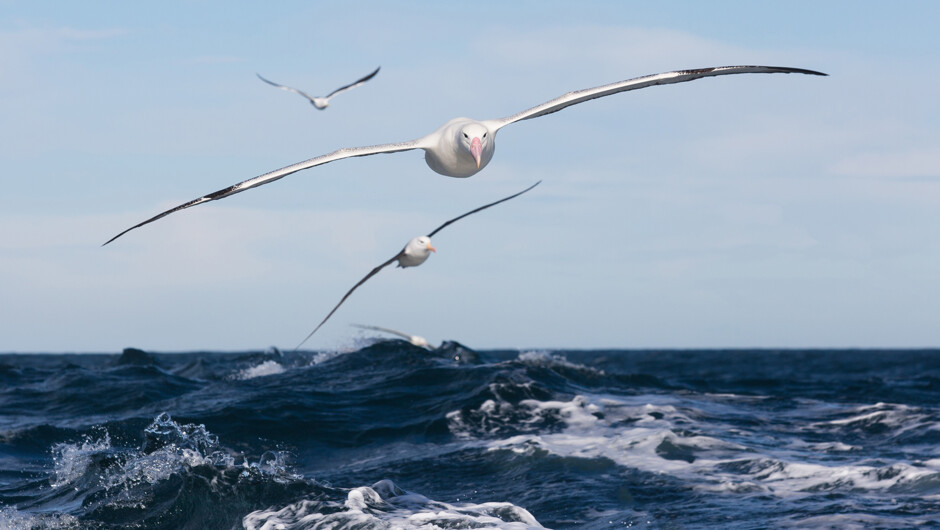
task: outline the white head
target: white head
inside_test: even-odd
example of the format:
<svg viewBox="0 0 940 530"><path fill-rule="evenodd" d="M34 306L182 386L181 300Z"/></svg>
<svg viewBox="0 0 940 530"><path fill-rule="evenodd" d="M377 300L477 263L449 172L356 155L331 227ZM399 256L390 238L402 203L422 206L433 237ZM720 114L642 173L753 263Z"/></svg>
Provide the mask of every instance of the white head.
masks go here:
<svg viewBox="0 0 940 530"><path fill-rule="evenodd" d="M407 243L398 261L399 267L408 267L417 266L423 263L429 256L431 252L437 251L431 244L430 238L426 236L420 236L414 238Z"/></svg>
<svg viewBox="0 0 940 530"><path fill-rule="evenodd" d="M483 153L490 144L491 140L488 133L488 129L479 123L468 123L460 129L460 137L457 139L461 142L461 146L468 151L476 162L477 169L481 168L481 162Z"/></svg>

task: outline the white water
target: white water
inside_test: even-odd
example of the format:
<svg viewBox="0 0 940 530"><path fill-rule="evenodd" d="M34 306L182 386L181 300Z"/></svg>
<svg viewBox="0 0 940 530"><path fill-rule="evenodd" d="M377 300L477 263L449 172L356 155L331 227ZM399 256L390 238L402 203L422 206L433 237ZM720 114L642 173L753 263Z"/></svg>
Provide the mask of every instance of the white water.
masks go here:
<svg viewBox="0 0 940 530"><path fill-rule="evenodd" d="M491 528L518 530L543 528L528 511L508 503L489 502L476 504L472 503L450 504L432 500L421 495L404 491L387 479L368 487L360 487L350 490L341 511L327 514L322 512L334 512L339 506L327 506L323 503L307 500L303 500L281 508L255 511L244 517L242 523L247 530L296 530L310 528L413 528L436 529Z"/></svg>
<svg viewBox="0 0 940 530"><path fill-rule="evenodd" d="M940 447L933 456L914 460L898 460L855 458L858 448L839 441L845 429L876 424L896 436L915 429L934 430L940 426L916 407L882 403L862 406L825 404L826 415L835 419L790 428L777 428L770 419L758 416L764 409L752 407L763 399L758 396L711 395L652 395L622 396L591 394L577 395L566 401L542 401L527 398L516 403L490 399L471 412L455 411L448 414L449 431L473 445L479 444L492 451L507 451L531 455L541 452L565 458L608 459L623 467L672 476L701 490L769 494L786 499L832 491L890 495L895 493L920 494L930 499L940 497ZM520 360L529 363L562 363L567 367L578 367L563 359L536 353L521 354ZM828 431L833 439L827 442L808 440ZM499 437L510 426L512 435Z"/></svg>

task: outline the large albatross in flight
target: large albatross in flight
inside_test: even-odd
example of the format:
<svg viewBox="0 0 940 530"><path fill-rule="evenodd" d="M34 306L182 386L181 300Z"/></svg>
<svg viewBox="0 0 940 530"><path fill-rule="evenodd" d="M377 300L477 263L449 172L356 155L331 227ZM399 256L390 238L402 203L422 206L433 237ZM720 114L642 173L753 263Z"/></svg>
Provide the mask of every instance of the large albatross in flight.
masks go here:
<svg viewBox="0 0 940 530"><path fill-rule="evenodd" d="M257 77L264 82L281 89L295 93L307 99L313 106L319 110L325 110L329 105L329 100L336 95L347 90L360 86L374 77L379 71L381 67L377 67L374 71L352 83L339 88L330 93L326 96L320 97L311 96L300 90L287 86L275 83L267 79L256 73Z"/></svg>
<svg viewBox="0 0 940 530"><path fill-rule="evenodd" d="M158 214L121 232L103 244L106 245L128 232L178 211L207 202L221 199L252 188L275 181L293 173L338 160L356 157L421 149L425 151L425 161L430 168L441 175L462 178L472 176L484 168L494 156L496 134L501 128L516 122L547 115L576 104L622 92L653 86L685 82L713 76L754 73L795 73L826 76L820 72L799 68L764 66L725 66L668 72L640 77L597 87L571 92L531 108L504 118L480 121L463 117L450 120L434 132L418 139L403 142L361 147L344 148L275 170L192 200Z"/></svg>
<svg viewBox="0 0 940 530"><path fill-rule="evenodd" d="M447 226L463 218L519 196L539 185L541 180L531 186L519 192L499 200L474 209L447 221L425 236L419 236L411 239L401 251L386 261L374 268L351 288L345 294L326 316L308 336L296 346L295 350L299 348L316 333L350 296L360 286L387 266L397 261L398 267L403 268L419 266L427 260L431 252L437 252L431 244L431 238Z"/></svg>

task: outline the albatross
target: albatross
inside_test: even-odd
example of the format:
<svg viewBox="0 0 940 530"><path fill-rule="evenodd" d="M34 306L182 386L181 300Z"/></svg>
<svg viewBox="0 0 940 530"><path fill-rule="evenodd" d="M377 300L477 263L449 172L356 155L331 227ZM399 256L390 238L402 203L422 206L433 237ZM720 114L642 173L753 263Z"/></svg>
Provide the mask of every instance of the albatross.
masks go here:
<svg viewBox="0 0 940 530"><path fill-rule="evenodd" d="M379 71L381 67L377 67L374 71L354 82L339 88L330 93L326 96L322 97L313 97L298 89L275 83L267 79L256 73L257 77L264 82L281 89L295 93L307 99L313 106L319 110L325 110L329 105L329 100L336 95L347 90L360 86L374 77Z"/></svg>
<svg viewBox="0 0 940 530"><path fill-rule="evenodd" d="M410 240L401 251L372 270L352 287L345 294L326 316L307 337L296 346L295 351L299 348L317 332L349 297L354 291L387 266L397 261L399 268L403 268L419 266L427 260L431 252L436 252L436 248L431 245L431 238L444 228L455 222L468 216L519 196L539 185L541 180L531 186L519 192L494 202L479 207L447 221L425 236L417 236Z"/></svg>
<svg viewBox="0 0 940 530"><path fill-rule="evenodd" d="M376 326L357 324L352 324L356 327L363 329L381 332L395 335L402 338L417 347L429 349L434 349L424 337L409 334L393 329Z"/></svg>
<svg viewBox="0 0 940 530"><path fill-rule="evenodd" d="M158 214L121 232L102 245L106 245L128 232L178 211L204 203L225 198L249 189L273 182L293 173L347 158L424 149L426 163L435 172L445 176L463 178L472 176L487 166L494 154L496 133L505 126L521 121L544 116L583 102L623 92L652 86L686 82L706 77L736 74L761 73L794 73L823 76L828 75L821 72L799 68L764 66L723 66L659 73L568 93L524 111L502 118L481 121L464 117L454 118L430 134L414 140L362 147L347 147L272 171L189 201Z"/></svg>

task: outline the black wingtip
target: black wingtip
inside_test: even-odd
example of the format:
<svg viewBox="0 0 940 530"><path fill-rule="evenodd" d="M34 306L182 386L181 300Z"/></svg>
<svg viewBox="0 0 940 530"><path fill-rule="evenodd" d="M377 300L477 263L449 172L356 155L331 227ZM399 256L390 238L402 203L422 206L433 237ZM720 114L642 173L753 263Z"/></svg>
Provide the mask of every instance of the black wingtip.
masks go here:
<svg viewBox="0 0 940 530"><path fill-rule="evenodd" d="M132 227L121 232L110 239L101 245L101 247L103 247L109 244L136 227Z"/></svg>
<svg viewBox="0 0 940 530"><path fill-rule="evenodd" d="M119 233L101 245L103 247L114 241L130 231L134 230L161 218L176 210L176 209L161 213L143 222L137 224Z"/></svg>
<svg viewBox="0 0 940 530"><path fill-rule="evenodd" d="M363 82L371 80L371 79L377 75L381 67L379 66L372 72L366 76L362 78L357 82Z"/></svg>
<svg viewBox="0 0 940 530"><path fill-rule="evenodd" d="M796 73L810 75L824 76L828 76L828 74L819 71L801 68L791 67L787 67L771 66L766 68L768 68L777 73Z"/></svg>
<svg viewBox="0 0 940 530"><path fill-rule="evenodd" d="M788 73L799 73L808 75L827 76L829 74L822 72L808 69L794 68L786 68Z"/></svg>

